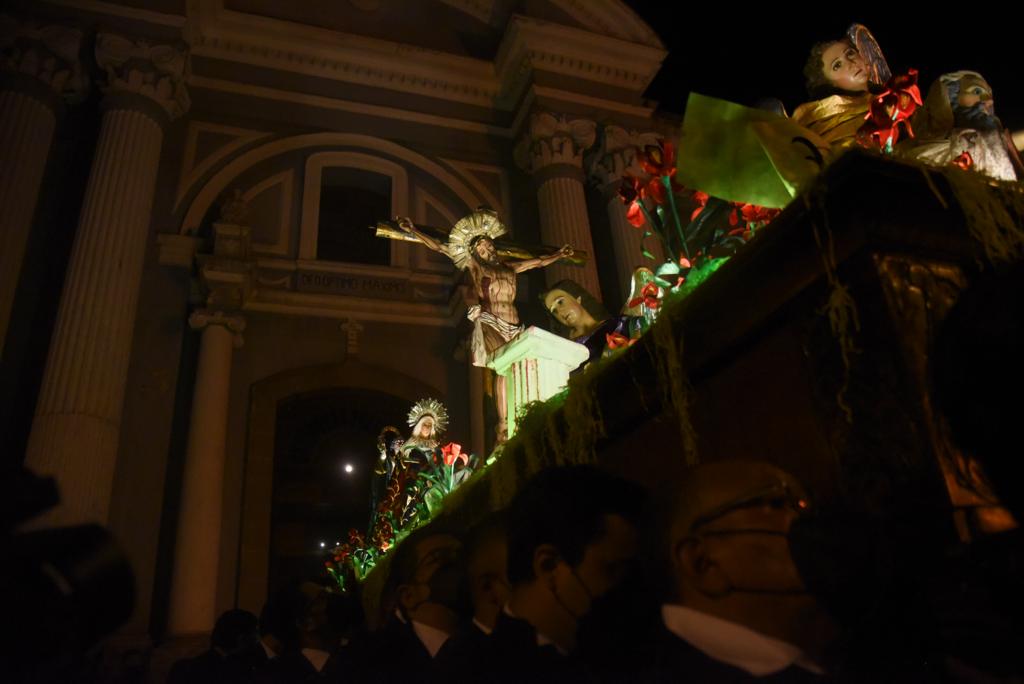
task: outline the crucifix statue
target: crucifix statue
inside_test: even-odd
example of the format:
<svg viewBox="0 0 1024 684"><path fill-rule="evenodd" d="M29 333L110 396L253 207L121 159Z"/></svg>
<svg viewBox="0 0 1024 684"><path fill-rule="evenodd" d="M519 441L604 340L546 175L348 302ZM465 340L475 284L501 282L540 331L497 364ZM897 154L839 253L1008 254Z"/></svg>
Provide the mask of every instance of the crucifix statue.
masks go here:
<svg viewBox="0 0 1024 684"><path fill-rule="evenodd" d="M467 315L474 325L471 343L472 364L486 368L494 351L509 342L523 330L515 304L517 288L516 277L518 273L550 265L562 259L573 260L579 263L585 255L576 252L567 244L559 249L532 250L509 244L499 244L494 241L507 231L492 210L479 209L462 219L445 235L443 230L418 227L408 218L397 218L395 222L378 224L377 236L418 242L450 258L460 271L468 268L479 303L469 308ZM498 417L498 443L506 441L507 412L505 378L498 375L495 382L495 398ZM540 256L534 255L543 251L549 252Z"/></svg>

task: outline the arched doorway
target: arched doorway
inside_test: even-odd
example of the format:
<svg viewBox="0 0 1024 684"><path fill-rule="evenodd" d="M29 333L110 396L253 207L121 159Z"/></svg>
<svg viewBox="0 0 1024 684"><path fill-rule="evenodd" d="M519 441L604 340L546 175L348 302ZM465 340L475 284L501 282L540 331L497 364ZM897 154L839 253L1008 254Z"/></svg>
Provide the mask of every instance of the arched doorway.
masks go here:
<svg viewBox="0 0 1024 684"><path fill-rule="evenodd" d="M333 480L302 492L303 485L311 476L328 472L347 452L353 460L352 465L367 463L374 456L373 443L379 430L387 424L403 427L406 412L419 398L443 396L435 388L411 376L350 358L341 364L309 367L282 372L251 385L237 584L237 606L258 613L267 596L273 562L275 575L285 578L289 573L300 572L317 557L304 551L313 543L338 541L337 537L320 539L320 532L339 534L348 530L334 527L338 521L355 520L359 526L366 524L369 480L361 491L356 481ZM310 505L302 497L328 502L318 518L316 504ZM355 445L362 442L370 435L369 451ZM334 501L334 497L351 499L349 503ZM276 519L283 527L273 534ZM283 460L279 472L277 461L279 452Z"/></svg>
<svg viewBox="0 0 1024 684"><path fill-rule="evenodd" d="M408 400L383 392L358 388L336 388L287 398L278 404L275 435L268 580L271 590L288 580L311 578L323 573L323 547L332 547L343 539L350 528L365 530L369 514L371 478L376 459L375 440L384 425L394 426L405 432L404 420L409 408Z"/></svg>

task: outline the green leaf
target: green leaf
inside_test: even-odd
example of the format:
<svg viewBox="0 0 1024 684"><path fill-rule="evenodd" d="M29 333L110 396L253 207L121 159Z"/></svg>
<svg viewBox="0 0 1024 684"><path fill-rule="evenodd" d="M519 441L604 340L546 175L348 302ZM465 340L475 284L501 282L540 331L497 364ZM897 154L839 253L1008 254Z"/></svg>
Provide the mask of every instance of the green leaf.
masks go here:
<svg viewBox="0 0 1024 684"><path fill-rule="evenodd" d="M647 250L646 249L642 249L642 255L647 258L651 260L656 260L654 255Z"/></svg>

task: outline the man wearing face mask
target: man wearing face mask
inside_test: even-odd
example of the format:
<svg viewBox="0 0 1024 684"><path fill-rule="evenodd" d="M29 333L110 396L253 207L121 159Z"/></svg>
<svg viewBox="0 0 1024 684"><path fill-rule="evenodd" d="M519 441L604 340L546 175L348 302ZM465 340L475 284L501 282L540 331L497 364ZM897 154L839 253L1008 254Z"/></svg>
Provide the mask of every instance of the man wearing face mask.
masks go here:
<svg viewBox="0 0 1024 684"><path fill-rule="evenodd" d="M582 673L573 655L579 622L590 610L593 602L617 585L626 575L637 553L636 522L645 497L641 487L589 466L550 468L533 477L514 498L507 513L509 599L497 618L492 634L480 644L475 656L466 660L454 679L469 682L516 682L577 681Z"/></svg>
<svg viewBox="0 0 1024 684"><path fill-rule="evenodd" d="M455 535L442 530L425 527L414 532L401 542L392 557L383 595L385 604L393 611L385 619L384 627L370 636L355 658L352 681L385 682L428 682L437 680L435 662L469 612L461 542Z"/></svg>
<svg viewBox="0 0 1024 684"><path fill-rule="evenodd" d="M792 559L787 537L791 524L809 508L802 487L787 473L764 462L728 461L698 466L672 491L667 542L670 601L662 606L664 631L651 648L649 668L638 678L642 681L671 681L685 673L690 680L711 683L763 680L777 682L823 682L827 680L819 659L837 630L816 601L806 590Z"/></svg>

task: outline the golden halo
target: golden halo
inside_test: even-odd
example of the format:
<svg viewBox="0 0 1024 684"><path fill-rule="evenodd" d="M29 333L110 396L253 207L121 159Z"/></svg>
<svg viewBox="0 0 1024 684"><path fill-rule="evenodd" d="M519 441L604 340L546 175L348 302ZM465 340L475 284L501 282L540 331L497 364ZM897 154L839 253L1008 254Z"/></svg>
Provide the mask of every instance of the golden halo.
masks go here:
<svg viewBox="0 0 1024 684"><path fill-rule="evenodd" d="M439 435L445 431L448 423L448 413L444 405L436 399L430 398L425 398L414 404L408 415L408 426L413 429L416 425L424 416L429 415L434 418L434 436Z"/></svg>
<svg viewBox="0 0 1024 684"><path fill-rule="evenodd" d="M447 245L447 252L457 268L461 270L466 268L471 258L470 245L474 238L481 236L485 236L493 240L505 234L506 230L505 226L498 220L497 215L493 210L481 208L458 221L450 232Z"/></svg>

